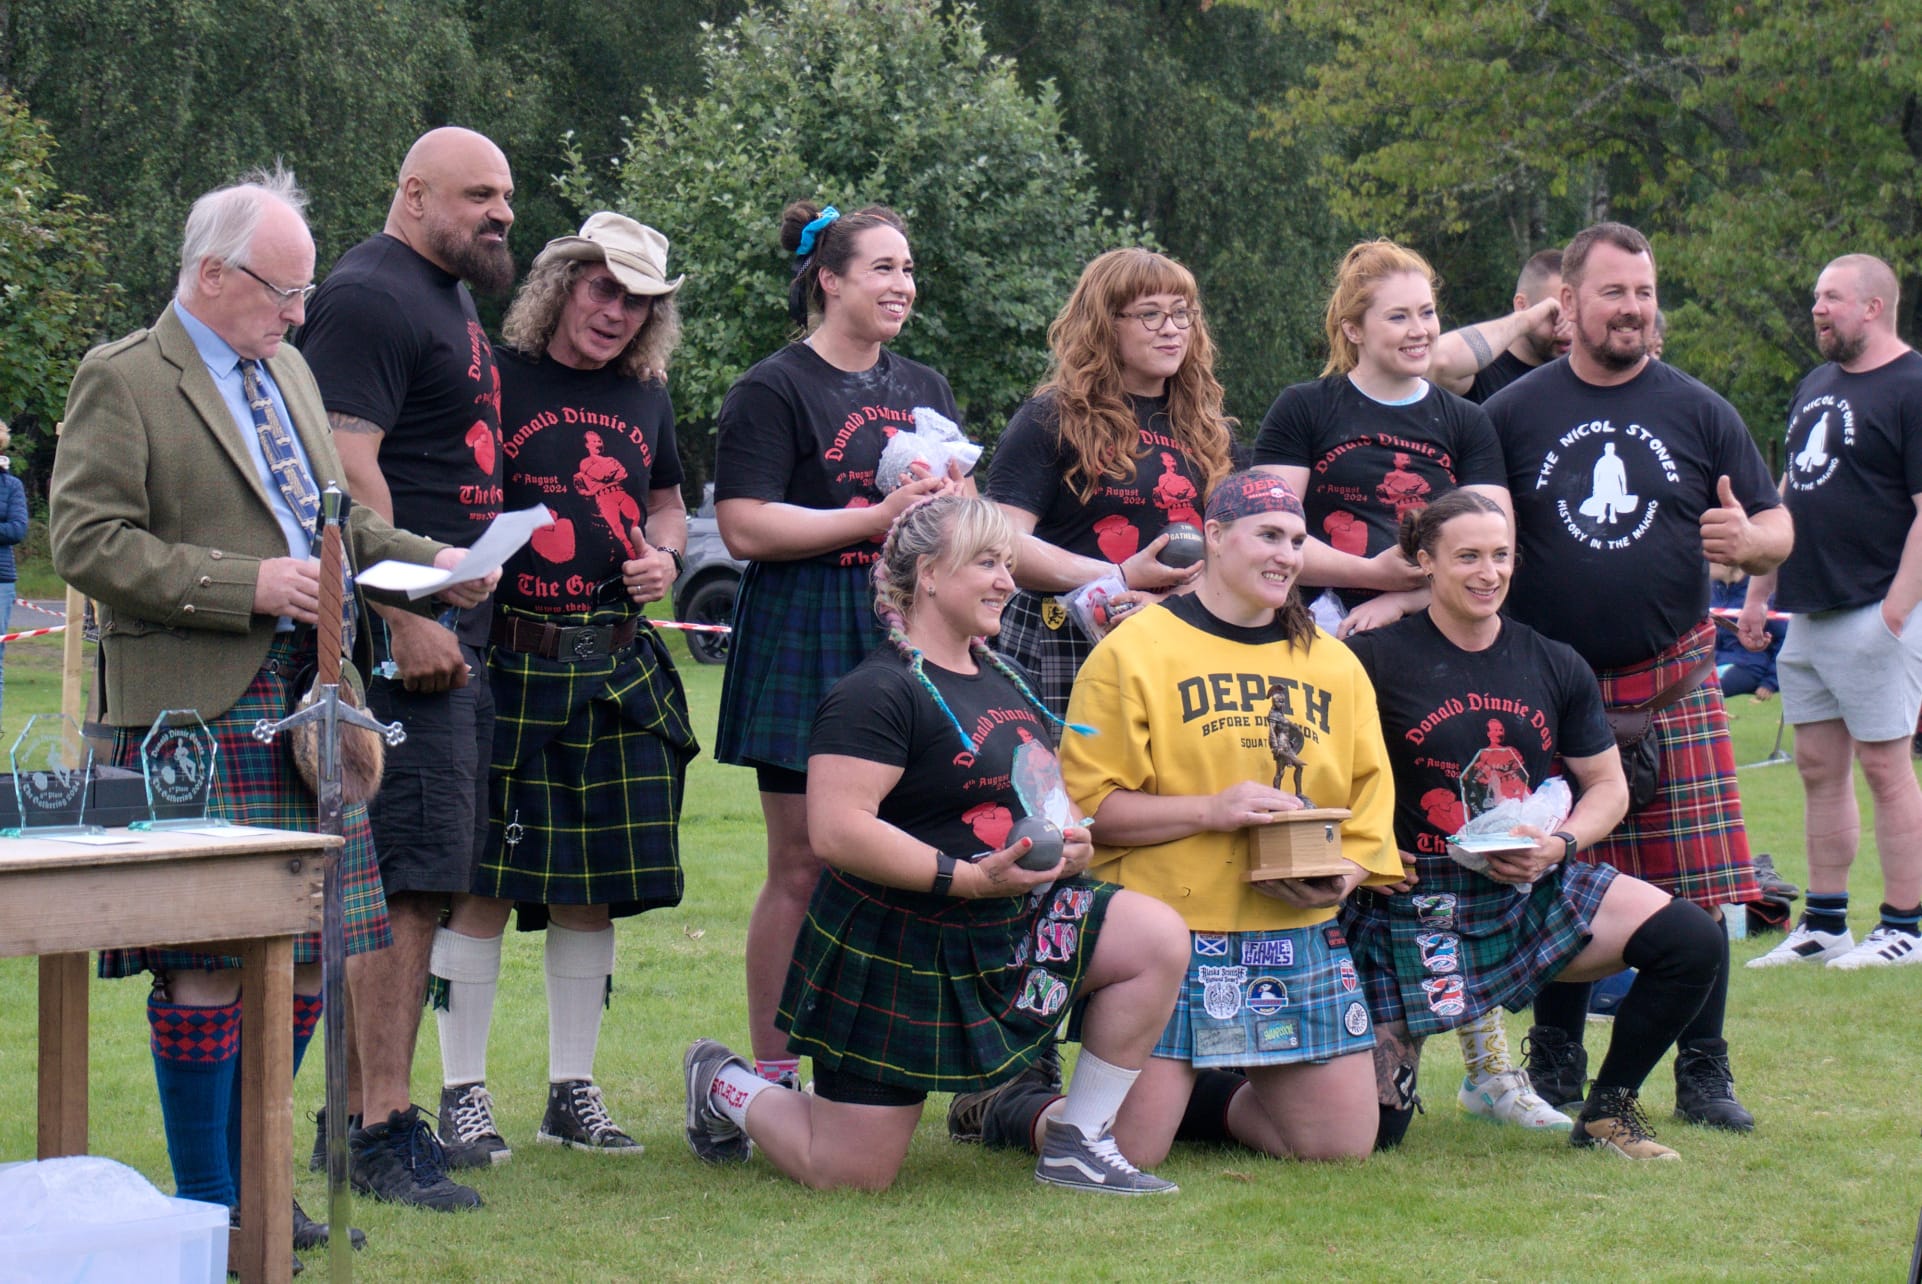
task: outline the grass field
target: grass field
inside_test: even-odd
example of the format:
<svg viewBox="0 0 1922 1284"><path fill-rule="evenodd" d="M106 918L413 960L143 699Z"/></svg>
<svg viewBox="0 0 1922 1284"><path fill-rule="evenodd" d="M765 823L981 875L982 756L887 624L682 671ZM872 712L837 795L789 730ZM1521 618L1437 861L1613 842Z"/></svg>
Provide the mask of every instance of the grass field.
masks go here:
<svg viewBox="0 0 1922 1284"><path fill-rule="evenodd" d="M857 1280L1007 1279L1196 1280L1287 1278L1481 1280L1902 1279L1914 1240L1922 1188L1916 1067L1919 969L1844 974L1813 968L1752 973L1739 967L1769 942L1737 942L1729 1027L1739 1094L1760 1120L1753 1136L1733 1137L1669 1122L1673 1085L1667 1062L1650 1079L1644 1101L1683 1163L1637 1166L1468 1118L1453 1102L1461 1066L1452 1038L1431 1040L1421 1085L1428 1105L1400 1152L1362 1164L1307 1166L1221 1149L1181 1149L1156 1171L1183 1186L1172 1199L1106 1200L1037 1186L1027 1158L950 1144L943 1126L946 1099L933 1098L899 1183L884 1195L807 1193L760 1161L726 1172L700 1166L683 1144L680 1050L698 1034L745 1042L740 961L747 913L762 873L762 830L751 774L700 760L691 774L683 846L689 891L684 905L622 922L618 968L597 1067L613 1114L649 1148L637 1159L602 1159L532 1144L545 1097L545 1016L539 937L509 935L489 1075L513 1161L473 1179L489 1203L477 1214L443 1215L358 1203L355 1220L371 1237L355 1268L366 1281L557 1281L770 1278ZM171 1189L142 1014L146 986L130 981L93 986L92 1144ZM0 978L0 1161L33 1154L34 976L32 960L2 961ZM1741 781L1753 837L1790 879L1801 881L1800 792L1791 766L1744 769ZM58 641L15 643L6 656L8 726L57 703ZM1733 706L1739 762L1763 759L1776 733L1778 704ZM698 730L711 739L720 671L682 663ZM1881 888L1872 852L1857 864L1852 919L1858 934L1872 923ZM429 1019L420 1041L414 1095L431 1106L439 1097L438 1041ZM305 1117L323 1095L318 1055L296 1086L298 1154L312 1141ZM325 1190L301 1163L296 1188L310 1211L321 1212ZM1607 1027L1592 1024L1589 1046L1598 1056ZM1509 1019L1517 1047L1526 1018Z"/></svg>

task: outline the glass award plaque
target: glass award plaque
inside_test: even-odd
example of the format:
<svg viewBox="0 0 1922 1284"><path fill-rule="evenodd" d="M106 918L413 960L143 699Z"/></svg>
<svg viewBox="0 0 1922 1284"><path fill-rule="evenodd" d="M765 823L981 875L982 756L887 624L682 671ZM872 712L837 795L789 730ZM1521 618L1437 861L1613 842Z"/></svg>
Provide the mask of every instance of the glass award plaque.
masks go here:
<svg viewBox="0 0 1922 1284"><path fill-rule="evenodd" d="M31 837L105 833L101 826L84 823L84 815L92 772L92 753L72 719L62 714L34 714L11 746L9 754L19 818L18 826L0 832L7 837Z"/></svg>
<svg viewBox="0 0 1922 1284"><path fill-rule="evenodd" d="M158 830L218 827L225 823L209 815L218 762L218 743L195 710L162 710L140 745L138 759L145 786L149 818L129 825L134 830Z"/></svg>

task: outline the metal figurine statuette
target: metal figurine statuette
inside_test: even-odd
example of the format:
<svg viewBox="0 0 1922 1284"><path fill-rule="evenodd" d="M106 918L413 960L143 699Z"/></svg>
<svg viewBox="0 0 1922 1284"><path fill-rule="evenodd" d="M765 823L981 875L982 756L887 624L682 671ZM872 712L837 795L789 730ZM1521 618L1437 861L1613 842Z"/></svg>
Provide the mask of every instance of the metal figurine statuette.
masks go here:
<svg viewBox="0 0 1922 1284"><path fill-rule="evenodd" d="M1271 703L1268 719L1270 751L1277 763L1272 787L1280 791L1285 770L1292 769L1294 787L1292 792L1301 798L1304 808L1312 808L1313 804L1303 792L1302 783L1305 762L1299 754L1306 742L1306 728L1285 718L1283 711L1286 700L1286 690L1278 683L1273 683L1268 692Z"/></svg>

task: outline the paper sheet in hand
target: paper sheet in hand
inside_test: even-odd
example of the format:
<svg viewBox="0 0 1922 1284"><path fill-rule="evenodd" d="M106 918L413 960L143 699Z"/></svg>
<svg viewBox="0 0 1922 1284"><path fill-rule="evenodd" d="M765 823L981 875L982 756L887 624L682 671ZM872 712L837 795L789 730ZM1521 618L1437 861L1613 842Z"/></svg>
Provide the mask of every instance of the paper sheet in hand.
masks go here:
<svg viewBox="0 0 1922 1284"><path fill-rule="evenodd" d="M358 574L358 582L368 587L385 591L405 593L410 599L418 599L447 586L480 578L498 568L527 542L535 531L552 524L554 517L544 504L500 514L467 552L466 556L452 571L393 560L382 561Z"/></svg>
<svg viewBox="0 0 1922 1284"><path fill-rule="evenodd" d="M1530 850L1536 846L1537 840L1521 836L1492 834L1472 835L1457 834L1447 841L1451 844L1471 853L1491 853Z"/></svg>

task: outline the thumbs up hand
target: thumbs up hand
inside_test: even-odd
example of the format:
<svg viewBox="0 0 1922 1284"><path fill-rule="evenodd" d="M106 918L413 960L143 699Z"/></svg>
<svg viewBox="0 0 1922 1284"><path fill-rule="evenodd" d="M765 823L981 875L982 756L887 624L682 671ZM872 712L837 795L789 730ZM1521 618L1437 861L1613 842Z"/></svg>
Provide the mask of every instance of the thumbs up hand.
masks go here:
<svg viewBox="0 0 1922 1284"><path fill-rule="evenodd" d="M672 556L667 550L651 548L644 538L641 528L637 526L630 530L630 539L637 552L636 558L621 565L622 580L632 600L641 606L665 597L677 576L677 569Z"/></svg>
<svg viewBox="0 0 1922 1284"><path fill-rule="evenodd" d="M1756 533L1746 511L1734 494L1730 478L1725 474L1718 478L1717 489L1718 506L1706 509L1699 520L1704 557L1711 562L1740 567L1744 562L1754 560L1756 549Z"/></svg>

